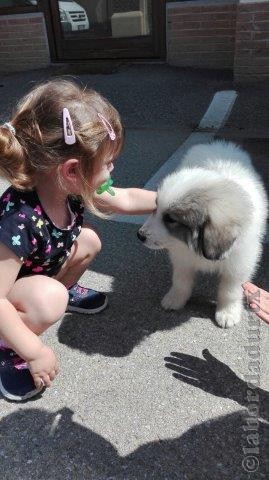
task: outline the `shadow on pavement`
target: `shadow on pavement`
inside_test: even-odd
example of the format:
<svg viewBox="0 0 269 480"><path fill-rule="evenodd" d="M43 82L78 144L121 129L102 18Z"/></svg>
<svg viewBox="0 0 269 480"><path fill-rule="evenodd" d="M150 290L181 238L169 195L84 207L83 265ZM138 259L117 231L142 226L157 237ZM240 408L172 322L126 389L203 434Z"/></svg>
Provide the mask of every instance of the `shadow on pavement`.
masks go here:
<svg viewBox="0 0 269 480"><path fill-rule="evenodd" d="M217 397L228 398L247 408L250 404L258 406L259 417L269 422L269 392L262 389L257 386L252 388L248 383L241 379L225 364L216 358L205 348L203 352L204 359L177 352L171 352L171 357L165 357L165 366L174 372L173 377L181 381L198 388ZM256 365L253 357L253 367ZM257 353L259 349L257 345ZM256 364L259 363L256 359Z"/></svg>
<svg viewBox="0 0 269 480"><path fill-rule="evenodd" d="M169 330L188 321L190 317L200 317L213 319L215 307L209 297L214 285L209 288L203 282L203 289L195 293L190 301L182 311L172 312L165 312L160 305L161 298L168 291L171 279L168 257L163 253L156 254L146 248L136 240L136 234L137 226L109 222L109 233L112 237L106 239L102 253L93 266L94 270L104 274L114 276L113 292L109 296L109 307L103 312L85 319L85 315L66 315L58 330L58 337L60 342L83 351L89 354L99 353L104 355L119 357L127 355L146 337L157 331ZM126 232L127 248L119 245L123 240ZM130 229L134 233L130 243ZM108 235L107 230L104 235Z"/></svg>
<svg viewBox="0 0 269 480"><path fill-rule="evenodd" d="M121 456L109 441L73 420L73 411L67 408L52 412L34 408L19 410L1 419L0 430L1 478L61 480L78 479L111 480L137 480L141 479L154 480L241 480L248 478L259 480L268 478L269 470L269 458L267 454L269 446L269 393L259 387L254 392L259 395L259 416L255 416L256 422L255 427L247 421L250 416L247 410L248 402L247 398L248 384L239 378L229 367L212 356L208 350L203 350L203 359L181 353L173 352L170 357L165 358L166 364L173 372L174 377L214 395L231 399L246 408L237 412L209 420L194 426L177 438L154 441L141 446L127 456ZM258 468L248 476L247 466L254 464L246 460L252 455L243 448L255 448L254 442L258 434L258 453L252 454L259 461L254 465ZM180 422L180 405L178 405L178 413ZM130 431L130 439L134 434Z"/></svg>
<svg viewBox="0 0 269 480"><path fill-rule="evenodd" d="M66 479L123 480L168 480L238 480L247 478L247 473L241 464L244 457L242 448L246 445L243 428L245 424L243 411L220 417L197 425L190 429L179 438L162 440L145 444L126 457L121 457L111 443L94 432L73 421L72 410L65 408L53 413L37 409L18 411L3 418L1 422L0 450L1 460L1 478L6 478L59 480ZM252 480L268 478L268 457L265 453L268 449L269 429L267 424L260 422L259 426L260 450L258 457L260 464L258 471L250 475Z"/></svg>
<svg viewBox="0 0 269 480"><path fill-rule="evenodd" d="M201 322L207 323L209 319L214 322L216 291L217 282L215 276L205 275L197 277L197 281L191 298L183 310L172 312L165 312L160 305L161 299L169 288L171 280L171 276L168 258L165 253L156 253L147 249L136 240L137 226L104 221L98 225L102 230L103 249L100 255L95 261L92 268L97 272L114 277L113 290L109 295L109 307L102 313L87 318L83 315L66 315L58 330L58 339L62 343L90 354L98 353L108 356L120 357L128 355L135 347L154 332L170 330L185 323L192 317L201 318ZM254 279L255 282L265 289L269 287L268 246L264 246L264 255L260 263L260 267Z"/></svg>

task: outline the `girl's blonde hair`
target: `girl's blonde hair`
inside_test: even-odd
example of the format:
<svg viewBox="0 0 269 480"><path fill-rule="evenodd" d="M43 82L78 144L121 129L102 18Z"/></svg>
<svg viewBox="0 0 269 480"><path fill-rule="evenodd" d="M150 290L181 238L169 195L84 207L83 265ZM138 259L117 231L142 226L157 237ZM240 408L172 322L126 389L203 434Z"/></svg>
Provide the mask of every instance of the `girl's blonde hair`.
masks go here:
<svg viewBox="0 0 269 480"><path fill-rule="evenodd" d="M124 135L119 113L102 95L93 90L83 88L72 81L64 79L56 79L37 86L24 97L19 103L10 122L15 129L15 134L9 129L4 126L0 126L0 175L5 178L15 187L22 190L33 189L36 183L36 179L39 174L46 173L64 162L69 158L79 158L79 173L82 180L83 188L81 195L90 208L94 208L93 193L89 181L100 168L106 158L114 159L121 151ZM74 128L76 141L75 145L66 145L64 138L63 123L63 110L65 106L69 111ZM112 141L105 126L98 115L103 116L111 125L116 135L116 139Z"/></svg>

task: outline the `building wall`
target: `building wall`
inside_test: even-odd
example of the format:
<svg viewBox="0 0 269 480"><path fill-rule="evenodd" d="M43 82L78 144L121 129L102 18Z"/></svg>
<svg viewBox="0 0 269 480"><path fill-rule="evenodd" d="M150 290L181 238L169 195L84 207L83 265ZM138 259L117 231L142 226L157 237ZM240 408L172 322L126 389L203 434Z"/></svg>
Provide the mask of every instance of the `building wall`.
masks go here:
<svg viewBox="0 0 269 480"><path fill-rule="evenodd" d="M184 2L168 2L167 7L167 60L171 65L197 67L233 69L235 82L241 82L259 80L269 77L269 0L200 0Z"/></svg>
<svg viewBox="0 0 269 480"><path fill-rule="evenodd" d="M269 0L200 0L181 2L176 1L167 3L167 62L172 65L205 68L233 69L235 81L240 82L258 80L269 77ZM47 67L50 63L50 55L44 18L43 13L32 13L0 16L0 73L20 71Z"/></svg>
<svg viewBox="0 0 269 480"><path fill-rule="evenodd" d="M197 2L193 1L187 2L173 2L167 4L167 59L169 64L179 66L190 66L212 68L220 68L229 69L233 68L235 44L236 18L236 0L221 0L209 1L206 0Z"/></svg>
<svg viewBox="0 0 269 480"><path fill-rule="evenodd" d="M269 0L251 1L241 0L238 6L236 29L235 58L234 65L234 75L235 81L247 81L259 80L269 77Z"/></svg>
<svg viewBox="0 0 269 480"><path fill-rule="evenodd" d="M0 17L0 72L3 73L15 71L20 71L46 67L50 64L50 56L45 25L44 18L42 13L26 13L28 14L5 15Z"/></svg>

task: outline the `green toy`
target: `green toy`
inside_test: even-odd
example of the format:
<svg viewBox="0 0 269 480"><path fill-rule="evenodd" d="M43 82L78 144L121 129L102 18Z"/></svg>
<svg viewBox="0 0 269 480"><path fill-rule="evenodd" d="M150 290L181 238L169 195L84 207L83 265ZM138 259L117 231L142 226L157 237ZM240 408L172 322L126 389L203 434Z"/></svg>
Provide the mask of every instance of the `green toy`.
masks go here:
<svg viewBox="0 0 269 480"><path fill-rule="evenodd" d="M98 195L100 195L106 191L107 191L110 195L115 196L115 192L111 187L113 183L113 182L112 178L109 178L109 179L98 187L96 191Z"/></svg>

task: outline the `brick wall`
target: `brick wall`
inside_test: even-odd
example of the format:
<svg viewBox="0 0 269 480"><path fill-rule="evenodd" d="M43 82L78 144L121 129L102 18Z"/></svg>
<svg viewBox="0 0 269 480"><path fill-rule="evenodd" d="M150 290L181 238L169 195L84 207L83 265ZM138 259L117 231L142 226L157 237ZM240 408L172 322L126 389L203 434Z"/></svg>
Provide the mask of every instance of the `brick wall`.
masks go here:
<svg viewBox="0 0 269 480"><path fill-rule="evenodd" d="M238 5L236 32L236 43L234 69L234 77L236 82L259 80L269 76L269 0L252 1L248 0L241 0Z"/></svg>
<svg viewBox="0 0 269 480"><path fill-rule="evenodd" d="M44 19L42 13L27 13L29 14L6 15L0 17L0 73L40 68L48 66L50 62L50 55L47 41L47 37Z"/></svg>
<svg viewBox="0 0 269 480"><path fill-rule="evenodd" d="M167 60L170 65L182 66L233 69L234 60L236 17L236 6L237 0L204 0L200 1L179 2L167 4Z"/></svg>

